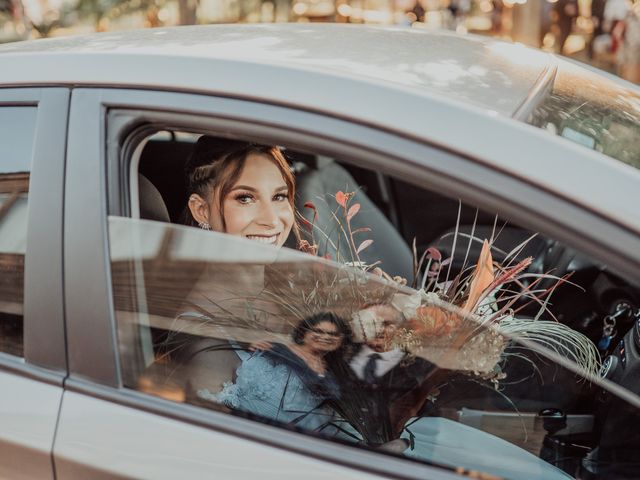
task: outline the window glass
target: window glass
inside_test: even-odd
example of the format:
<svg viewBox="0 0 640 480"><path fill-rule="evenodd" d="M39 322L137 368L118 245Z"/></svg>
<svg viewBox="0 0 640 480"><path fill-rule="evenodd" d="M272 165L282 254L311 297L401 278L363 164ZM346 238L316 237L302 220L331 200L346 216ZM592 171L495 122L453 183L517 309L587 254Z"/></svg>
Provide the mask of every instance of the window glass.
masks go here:
<svg viewBox="0 0 640 480"><path fill-rule="evenodd" d="M179 402L193 404L383 454L397 455L459 471L478 471L502 478L559 479L579 475L583 478L637 478L636 450L640 446L635 375L640 367L640 335L634 337L640 289L570 248L455 200L326 158L285 151L296 176L303 251L270 245L271 236L249 229L232 235L215 230L215 215L209 211L215 231L145 218L109 217L109 231L114 300L125 387ZM254 207L260 212L252 220L275 231L278 222L265 222L271 208L243 183L244 194L230 196L240 210L225 209L228 233ZM143 151L139 171L151 183L160 185L161 169ZM158 188L160 198L190 198L182 183L167 191ZM609 358L601 374L625 389L622 397L597 378L604 357ZM172 157L182 170L193 157ZM159 198L141 191L140 204ZM282 200L274 194L269 200L278 206ZM185 144L172 151L182 154ZM341 183L334 190L331 178Z"/></svg>
<svg viewBox="0 0 640 480"><path fill-rule="evenodd" d="M640 147L636 139L640 133L640 96L636 91L622 87L598 75L564 64L560 69L550 92L534 110L527 122L556 135L562 136L585 147L596 150L632 166L640 169Z"/></svg>
<svg viewBox="0 0 640 480"><path fill-rule="evenodd" d="M23 310L24 264L26 248L27 216L27 200L36 118L36 107L0 107L0 352L21 356L23 351Z"/></svg>

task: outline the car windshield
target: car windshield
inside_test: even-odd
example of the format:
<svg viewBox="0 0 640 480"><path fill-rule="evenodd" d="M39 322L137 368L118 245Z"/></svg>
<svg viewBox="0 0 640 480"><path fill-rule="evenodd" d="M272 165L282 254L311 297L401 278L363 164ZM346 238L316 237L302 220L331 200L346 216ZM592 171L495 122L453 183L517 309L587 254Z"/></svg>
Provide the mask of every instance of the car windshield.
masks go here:
<svg viewBox="0 0 640 480"><path fill-rule="evenodd" d="M640 95L637 91L620 85L599 75L564 62L559 68L555 81L549 93L525 121L530 124L605 154L636 168L640 168L640 144L637 140L640 135Z"/></svg>

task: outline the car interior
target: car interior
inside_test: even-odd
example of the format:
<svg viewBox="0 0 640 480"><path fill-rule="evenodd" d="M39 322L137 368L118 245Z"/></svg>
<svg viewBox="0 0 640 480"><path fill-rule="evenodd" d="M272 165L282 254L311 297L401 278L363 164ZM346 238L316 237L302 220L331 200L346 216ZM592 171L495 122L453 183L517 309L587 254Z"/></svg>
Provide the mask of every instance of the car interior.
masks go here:
<svg viewBox="0 0 640 480"><path fill-rule="evenodd" d="M381 268L391 276L402 276L411 285L414 280L412 249L422 253L429 247L436 247L445 259L453 256L452 272L461 271L464 257L479 258L482 243L468 238L494 238L494 261L501 262L509 252L524 244L516 258L534 257L528 271L533 274L551 273L559 278L571 272L570 281L555 287L551 309L557 320L590 338L598 347L607 367L603 375L636 393L640 393L640 288L627 282L603 265L558 242L473 206L383 174L319 155L283 149L295 175L297 192L296 207L300 214L311 220L315 210L318 223L331 221L327 194L356 191L362 207L353 228L370 228L374 242L361 258L369 264L381 260ZM514 355L501 366L507 377L494 386L481 385L462 375L443 389L439 400L423 410L422 414L447 416L499 435L501 424L521 426L525 417L531 421L529 436L538 438L533 444L523 441L521 446L568 472L574 472L581 460L598 445L613 444L620 434L633 435L638 446L637 419L630 421L628 412L616 405L616 400L588 382L577 381L573 374L549 363L537 362L541 371L535 372L532 366L533 352L523 352L513 345ZM187 196L184 179L184 166L194 147L198 135L184 132L162 131L149 138L141 154L138 166L139 218L180 224ZM603 322L615 315L615 331L606 346L603 342ZM155 328L153 332L154 348L159 351L167 332ZM320 242L318 255L336 257L336 249ZM533 304L521 311L520 315L534 317L541 306ZM544 383L546 376L555 378L553 383ZM626 362L624 371L620 370L619 362ZM314 211L304 204L314 202Z"/></svg>

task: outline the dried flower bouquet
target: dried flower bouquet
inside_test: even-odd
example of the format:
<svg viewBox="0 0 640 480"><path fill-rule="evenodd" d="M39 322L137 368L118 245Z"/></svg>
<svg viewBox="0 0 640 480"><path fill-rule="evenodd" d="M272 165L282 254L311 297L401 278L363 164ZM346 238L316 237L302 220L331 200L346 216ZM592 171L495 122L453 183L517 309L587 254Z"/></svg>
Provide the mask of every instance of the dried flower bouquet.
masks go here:
<svg viewBox="0 0 640 480"><path fill-rule="evenodd" d="M310 219L302 217L302 225L310 233L302 248L309 253L317 254L319 241L335 247L337 261L356 271L379 277L390 288L366 289L363 281L351 291L352 299L342 298L341 305L348 308L354 329L370 339L378 327L369 319L367 323L356 313L369 304L389 304L402 313L404 320L397 330L394 341L395 345L446 368L468 371L483 376L501 375L496 369L509 342L518 342L527 346L541 347L573 362L588 375L597 375L600 363L599 351L586 336L556 321L548 307L551 295L560 284L569 283L570 274L558 278L550 273L534 274L526 272L533 259L529 257L516 261L529 239L507 253L502 263L495 262L492 257L493 239L477 239L471 234L467 240L483 242L481 252L475 264L468 265L466 257L462 270L450 279L452 258L444 258L436 248L430 247L418 258L414 241L413 288L407 288L405 279L386 275L380 262L365 263L360 254L374 243L372 239L356 240L363 233L371 232L369 228L352 228L352 220L360 210L356 192L338 192L328 200L336 202L331 212L335 227L328 232L316 226L316 207L311 201L304 205L311 212ZM537 314L531 317L519 316L520 311L537 305ZM453 245L462 238L457 225ZM324 294L325 298L331 298L331 289L328 284ZM341 243L348 245L347 252L338 250ZM542 288L543 280L552 285Z"/></svg>

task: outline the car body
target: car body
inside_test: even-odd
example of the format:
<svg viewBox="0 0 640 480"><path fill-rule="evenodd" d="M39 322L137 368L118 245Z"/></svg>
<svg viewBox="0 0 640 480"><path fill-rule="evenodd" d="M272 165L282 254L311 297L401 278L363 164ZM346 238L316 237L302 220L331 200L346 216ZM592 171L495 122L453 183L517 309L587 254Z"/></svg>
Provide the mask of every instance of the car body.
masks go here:
<svg viewBox="0 0 640 480"><path fill-rule="evenodd" d="M444 469L327 441L169 399L169 394L152 396L128 382L127 362L118 346L128 335L120 324L116 297L121 293L113 261L148 258L140 239L161 243L165 231L144 223L119 223L119 217L141 217L136 173L144 139L157 130L218 133L252 139L335 158L477 206L553 238L590 257L590 266L606 264L623 286L610 291L636 293L640 278L640 172L634 150L640 126L640 93L632 86L579 67L559 58L519 46L474 37L396 28L325 25L259 25L160 29L1 45L0 120L6 133L0 151L5 185L3 234L7 256L4 285L24 283L24 300L5 286L3 292L12 321L24 321L17 348L0 354L0 425L0 476L19 478L153 478L221 476L227 478L459 478L452 464ZM626 376L618 372L617 384L603 383L632 406L640 402ZM585 125L583 118L567 123L589 100L602 115L599 125ZM202 262L239 254L229 244L228 249L200 256ZM553 85L574 92L579 101L575 107ZM571 113L551 128L549 119L558 111ZM19 202L28 189L28 205ZM25 267L15 268L16 254ZM545 110L547 99L557 102Z"/></svg>

